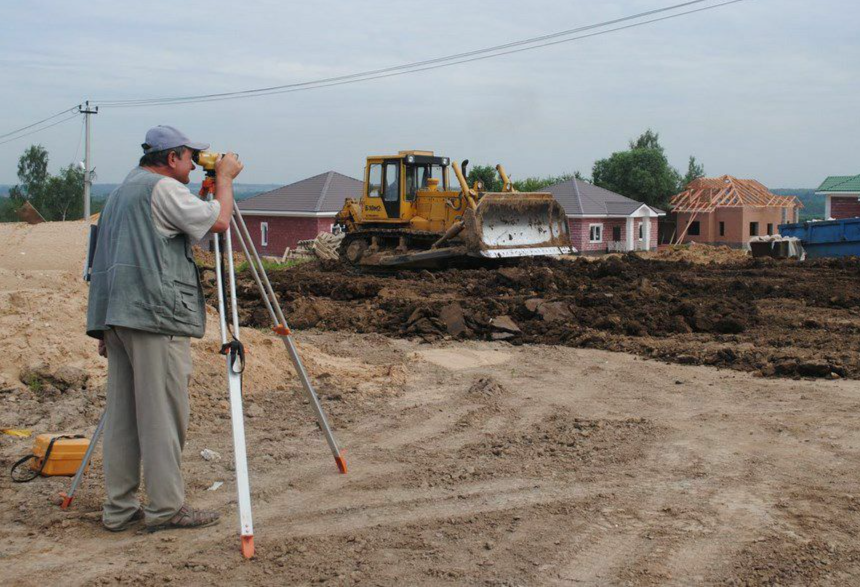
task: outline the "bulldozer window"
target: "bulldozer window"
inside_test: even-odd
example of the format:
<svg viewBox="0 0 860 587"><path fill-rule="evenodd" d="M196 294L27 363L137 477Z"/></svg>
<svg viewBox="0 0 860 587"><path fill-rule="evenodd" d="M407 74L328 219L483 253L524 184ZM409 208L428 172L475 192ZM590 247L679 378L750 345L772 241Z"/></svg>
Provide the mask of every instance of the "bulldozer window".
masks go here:
<svg viewBox="0 0 860 587"><path fill-rule="evenodd" d="M380 197L382 185L382 165L378 164L371 164L368 175L368 191L367 193L368 197Z"/></svg>
<svg viewBox="0 0 860 587"><path fill-rule="evenodd" d="M418 177L421 173L421 168L413 165L408 165L406 168L406 175L404 200L409 201L413 201L415 197L416 192L419 188Z"/></svg>
<svg viewBox="0 0 860 587"><path fill-rule="evenodd" d="M406 166L406 189L405 200L410 201L414 200L417 191L427 189L429 179L434 178L439 179L439 185L442 190L447 189L443 167L440 165L422 164L424 165L410 165Z"/></svg>
<svg viewBox="0 0 860 587"><path fill-rule="evenodd" d="M389 162L385 164L385 188L383 198L385 202L395 202L399 201L400 194L399 193L399 162Z"/></svg>

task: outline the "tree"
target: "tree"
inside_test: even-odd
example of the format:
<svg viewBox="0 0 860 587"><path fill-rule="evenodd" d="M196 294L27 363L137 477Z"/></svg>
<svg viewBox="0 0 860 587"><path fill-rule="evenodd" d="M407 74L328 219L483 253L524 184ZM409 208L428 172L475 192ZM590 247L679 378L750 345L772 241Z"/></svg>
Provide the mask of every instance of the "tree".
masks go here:
<svg viewBox="0 0 860 587"><path fill-rule="evenodd" d="M61 169L59 175L49 177L46 189L41 199L41 206L36 206L42 213L46 220L58 220L77 219L83 216L83 199L84 171L70 164L68 167Z"/></svg>
<svg viewBox="0 0 860 587"><path fill-rule="evenodd" d="M502 185L501 180L494 166L487 165L478 165L471 168L468 172L466 180L471 188L475 181L481 181L484 187L482 191L495 192L502 191Z"/></svg>
<svg viewBox="0 0 860 587"><path fill-rule="evenodd" d="M560 176L534 177L529 177L523 180L517 181L513 181L513 186L517 191L524 192L535 192L540 191L549 186L569 180L575 177L575 175L567 174L563 174Z"/></svg>
<svg viewBox="0 0 860 587"><path fill-rule="evenodd" d="M2 214L3 220L14 220L14 212L26 201L36 208L45 219L51 221L79 218L83 215L83 188L84 172L72 165L62 169L58 175L54 176L48 173L48 152L40 145L31 145L18 160L18 178L20 183L9 190L10 205L4 207Z"/></svg>
<svg viewBox="0 0 860 587"><path fill-rule="evenodd" d="M38 199L46 187L49 175L47 170L48 166L48 152L40 145L31 145L19 159L17 173L20 184L12 187L9 192L9 197L22 203L26 200L30 200L35 207L34 199Z"/></svg>
<svg viewBox="0 0 860 587"><path fill-rule="evenodd" d="M628 141L630 150L641 149L652 149L657 150L661 153L664 153L664 149L659 143L659 133L656 133L649 128L637 139Z"/></svg>
<svg viewBox="0 0 860 587"><path fill-rule="evenodd" d="M677 190L681 177L677 170L670 166L664 152L663 148L659 143L659 135L649 129L637 139L629 142L630 150L613 153L609 158L596 161L592 170L593 184L655 207L666 207L669 199Z"/></svg>
<svg viewBox="0 0 860 587"><path fill-rule="evenodd" d="M690 156L689 160L687 173L681 181L678 191L684 191L689 184L694 180L705 176L704 165L697 163L697 162L694 156Z"/></svg>

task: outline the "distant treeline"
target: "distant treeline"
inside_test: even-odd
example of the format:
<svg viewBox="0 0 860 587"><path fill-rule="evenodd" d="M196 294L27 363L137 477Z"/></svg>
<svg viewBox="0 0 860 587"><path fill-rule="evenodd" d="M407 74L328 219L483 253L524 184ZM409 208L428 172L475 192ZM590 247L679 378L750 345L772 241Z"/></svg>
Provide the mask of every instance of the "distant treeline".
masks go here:
<svg viewBox="0 0 860 587"><path fill-rule="evenodd" d="M234 194L239 201L282 186L279 184L234 184ZM113 184L106 183L102 184L93 184L92 191L92 199L104 199L120 184ZM8 197L9 191L12 185L0 185L0 197ZM194 194L199 191L201 183L191 183L188 187Z"/></svg>
<svg viewBox="0 0 860 587"><path fill-rule="evenodd" d="M824 219L824 205L825 197L821 195L815 195L815 189L795 189L781 188L779 189L771 189L770 191L778 195L786 195L797 196L804 207L800 212L800 221L804 221L814 219Z"/></svg>

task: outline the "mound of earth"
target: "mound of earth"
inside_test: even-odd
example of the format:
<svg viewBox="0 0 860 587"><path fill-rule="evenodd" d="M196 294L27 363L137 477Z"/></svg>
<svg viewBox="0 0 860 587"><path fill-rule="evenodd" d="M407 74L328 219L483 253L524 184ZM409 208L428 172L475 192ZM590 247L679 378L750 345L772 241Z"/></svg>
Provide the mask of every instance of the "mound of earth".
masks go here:
<svg viewBox="0 0 860 587"><path fill-rule="evenodd" d="M747 258L711 264L645 259L633 254L596 260L557 261L552 259L527 259L496 268L401 271L387 275L358 273L335 263L309 263L270 275L293 326L423 339L502 340L514 344L555 344L630 352L686 364L706 364L757 372L764 376L860 378L860 260L822 260L799 263ZM269 321L250 276L243 276L239 295L245 300L244 322L259 327Z"/></svg>

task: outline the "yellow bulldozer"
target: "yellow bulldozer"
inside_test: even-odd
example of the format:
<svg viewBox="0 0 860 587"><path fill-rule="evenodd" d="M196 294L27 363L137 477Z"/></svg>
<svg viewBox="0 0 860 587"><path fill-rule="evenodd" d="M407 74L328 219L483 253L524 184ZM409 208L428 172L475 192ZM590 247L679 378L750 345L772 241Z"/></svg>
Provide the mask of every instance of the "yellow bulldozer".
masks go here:
<svg viewBox="0 0 860 587"><path fill-rule="evenodd" d="M468 186L465 174L466 160L463 167L445 157L436 157L432 151L400 151L397 155L367 157L363 192L360 199L348 198L334 221L345 234L339 248L340 259L356 266L385 266L390 267L436 265L443 260L468 258L489 259L568 254L576 252L570 244L567 218L560 204L548 193L520 193L515 190L501 165L496 166L504 187L502 192L484 192L480 181ZM453 169L460 189L450 189L449 168Z"/></svg>

